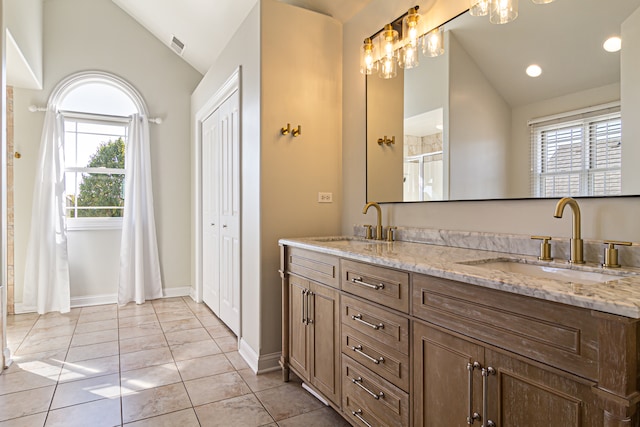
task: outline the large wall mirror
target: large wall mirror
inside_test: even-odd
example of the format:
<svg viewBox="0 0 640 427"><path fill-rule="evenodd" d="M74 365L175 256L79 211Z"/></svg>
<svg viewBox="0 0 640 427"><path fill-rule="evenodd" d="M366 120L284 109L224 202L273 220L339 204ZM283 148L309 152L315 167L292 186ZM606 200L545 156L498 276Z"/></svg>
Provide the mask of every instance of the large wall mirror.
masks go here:
<svg viewBox="0 0 640 427"><path fill-rule="evenodd" d="M518 19L502 25L490 24L488 17L471 16L467 12L444 24L445 54L435 57L420 56L419 67L399 70L397 77L387 80L374 75L367 76L367 201L400 202L529 198L640 195L640 4L640 0L558 0L550 4L536 5L530 0L520 0ZM609 53L602 46L610 36L621 36L623 49ZM529 77L525 70L533 63L542 68L539 77Z"/></svg>

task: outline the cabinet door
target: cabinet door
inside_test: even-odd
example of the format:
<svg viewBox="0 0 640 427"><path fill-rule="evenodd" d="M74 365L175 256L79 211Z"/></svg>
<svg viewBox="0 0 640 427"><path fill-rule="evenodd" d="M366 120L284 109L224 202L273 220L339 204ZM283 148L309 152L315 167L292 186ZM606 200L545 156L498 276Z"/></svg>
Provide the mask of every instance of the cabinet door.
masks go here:
<svg viewBox="0 0 640 427"><path fill-rule="evenodd" d="M289 346L289 364L295 370L297 374L308 380L309 378L309 343L307 329L307 312L308 302L309 282L294 276L290 276L289 283L289 329L290 333Z"/></svg>
<svg viewBox="0 0 640 427"><path fill-rule="evenodd" d="M311 383L325 396L338 405L340 404L340 372L339 357L340 353L339 308L339 292L331 288L311 282L310 284L311 294L309 311L310 315L310 324L309 328L312 352L311 353L311 367L310 371Z"/></svg>
<svg viewBox="0 0 640 427"><path fill-rule="evenodd" d="M487 365L494 368L495 374L488 376L488 418L493 421L497 427L582 427L603 426L602 409L598 410L598 406L591 388L594 384L588 381L557 370L548 370L529 364L510 356L487 349L485 349L485 358Z"/></svg>
<svg viewBox="0 0 640 427"><path fill-rule="evenodd" d="M418 322L414 322L413 342L414 370L413 374L414 380L413 400L414 408L414 426L453 427L467 427L467 417L471 414L481 412L482 399L481 375L478 369L468 370L467 365L476 362L482 364L484 351L482 347ZM472 378L472 396L469 392L469 374ZM474 424L481 425L477 420Z"/></svg>

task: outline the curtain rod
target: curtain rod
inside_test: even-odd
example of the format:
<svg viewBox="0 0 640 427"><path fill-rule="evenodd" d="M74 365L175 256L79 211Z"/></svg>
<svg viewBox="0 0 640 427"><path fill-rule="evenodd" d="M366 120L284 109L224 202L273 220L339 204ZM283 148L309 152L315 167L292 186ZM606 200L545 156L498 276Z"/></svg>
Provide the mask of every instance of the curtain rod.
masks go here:
<svg viewBox="0 0 640 427"><path fill-rule="evenodd" d="M74 112L76 111L59 110L62 114L69 117L80 118L93 118L98 117L108 119L115 121L130 122L130 116L121 116L92 113ZM48 108L44 107L40 107L33 105L28 108L30 112L46 112ZM149 123L162 124L162 119L158 117L154 118L148 118Z"/></svg>

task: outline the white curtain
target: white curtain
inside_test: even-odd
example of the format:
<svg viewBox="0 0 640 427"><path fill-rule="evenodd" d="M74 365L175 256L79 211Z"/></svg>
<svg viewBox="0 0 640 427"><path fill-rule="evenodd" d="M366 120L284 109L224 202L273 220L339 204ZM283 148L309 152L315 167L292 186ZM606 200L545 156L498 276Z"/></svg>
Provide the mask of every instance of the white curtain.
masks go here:
<svg viewBox="0 0 640 427"><path fill-rule="evenodd" d="M23 304L27 310L33 309L41 314L52 311L59 311L65 313L70 311L70 291L65 210L64 149L64 125L62 115L50 106L46 112L39 153L39 161L37 165L33 197L31 227L27 250L23 296Z"/></svg>
<svg viewBox="0 0 640 427"><path fill-rule="evenodd" d="M124 304L134 301L138 304L144 303L146 299L153 299L162 297L162 287L154 215L151 175L150 149L148 119L144 115L134 114L131 121L125 155L125 178L124 209L120 261L118 304Z"/></svg>

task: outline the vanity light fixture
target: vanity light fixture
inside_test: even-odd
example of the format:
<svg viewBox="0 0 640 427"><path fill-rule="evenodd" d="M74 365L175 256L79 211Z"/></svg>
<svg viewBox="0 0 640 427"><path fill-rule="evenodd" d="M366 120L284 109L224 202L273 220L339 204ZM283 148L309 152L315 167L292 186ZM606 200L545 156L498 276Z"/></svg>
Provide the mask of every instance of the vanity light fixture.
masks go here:
<svg viewBox="0 0 640 427"><path fill-rule="evenodd" d="M370 75L374 73L377 67L377 63L375 59L375 47L371 39L372 38L366 38L363 45L361 50L360 61L360 70L362 74Z"/></svg>
<svg viewBox="0 0 640 427"><path fill-rule="evenodd" d="M429 57L435 57L444 54L444 29L442 26L427 33L423 38L423 46L422 48L423 54Z"/></svg>
<svg viewBox="0 0 640 427"><path fill-rule="evenodd" d="M603 44L603 48L608 52L614 53L620 51L622 42L621 38L618 36L612 36L607 39Z"/></svg>
<svg viewBox="0 0 640 427"><path fill-rule="evenodd" d="M472 16L486 16L489 12L489 6L490 0L471 0L470 3L469 14Z"/></svg>
<svg viewBox="0 0 640 427"><path fill-rule="evenodd" d="M517 18L518 14L518 0L491 0L490 3L489 13L490 17L490 22L494 24L505 24L511 22Z"/></svg>
<svg viewBox="0 0 640 427"><path fill-rule="evenodd" d="M551 3L555 0L533 0L531 1L535 4L546 4Z"/></svg>
<svg viewBox="0 0 640 427"><path fill-rule="evenodd" d="M541 75L542 74L542 70L540 66L536 64L531 64L533 65L529 65L526 69L526 74L531 77L537 77Z"/></svg>
<svg viewBox="0 0 640 427"><path fill-rule="evenodd" d="M379 49L382 56L380 60L379 71L379 76L386 79L392 78L397 75L397 54L396 49L398 42L398 32L393 28L391 24L387 24L378 37L379 43L380 44Z"/></svg>

